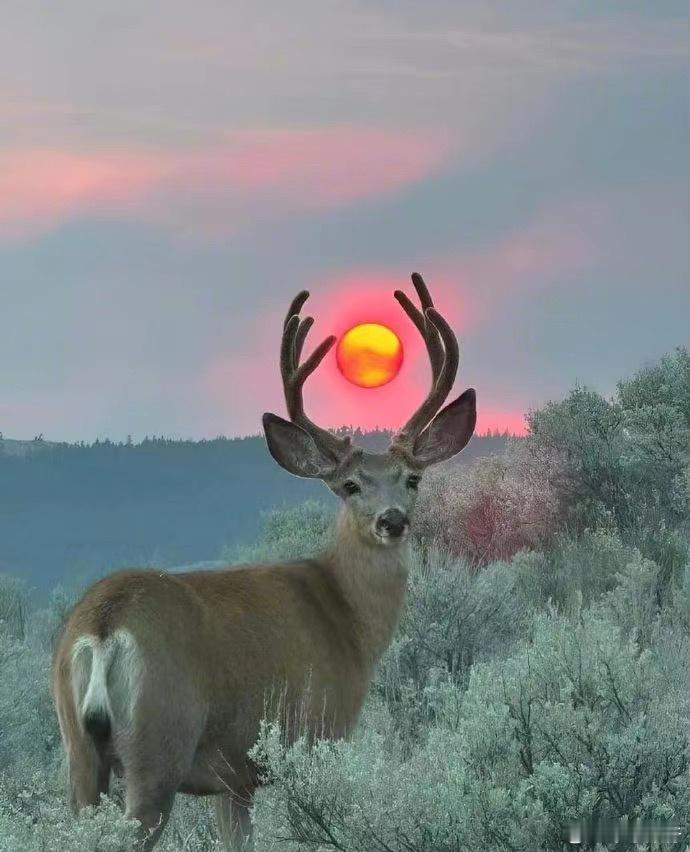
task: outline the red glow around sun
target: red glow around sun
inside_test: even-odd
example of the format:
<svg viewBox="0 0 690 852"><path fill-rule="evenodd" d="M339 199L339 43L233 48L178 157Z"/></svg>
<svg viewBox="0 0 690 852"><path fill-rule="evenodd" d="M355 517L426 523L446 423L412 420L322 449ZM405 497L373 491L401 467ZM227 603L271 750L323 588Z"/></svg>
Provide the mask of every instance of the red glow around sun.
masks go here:
<svg viewBox="0 0 690 852"><path fill-rule="evenodd" d="M339 339L336 351L337 364L343 375L355 385L368 388L378 387L391 381L398 373L403 360L403 350L401 342L397 335L387 326L377 323L362 323L351 328Z"/></svg>

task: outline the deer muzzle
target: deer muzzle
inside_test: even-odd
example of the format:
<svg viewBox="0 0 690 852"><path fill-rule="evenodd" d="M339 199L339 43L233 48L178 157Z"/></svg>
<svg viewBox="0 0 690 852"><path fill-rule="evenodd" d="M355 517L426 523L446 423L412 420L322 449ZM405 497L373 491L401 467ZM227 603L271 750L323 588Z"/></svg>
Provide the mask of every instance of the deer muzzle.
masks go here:
<svg viewBox="0 0 690 852"><path fill-rule="evenodd" d="M396 508L389 508L380 514L377 519L375 525L377 534L383 538L397 539L404 536L409 528L409 520L406 514Z"/></svg>

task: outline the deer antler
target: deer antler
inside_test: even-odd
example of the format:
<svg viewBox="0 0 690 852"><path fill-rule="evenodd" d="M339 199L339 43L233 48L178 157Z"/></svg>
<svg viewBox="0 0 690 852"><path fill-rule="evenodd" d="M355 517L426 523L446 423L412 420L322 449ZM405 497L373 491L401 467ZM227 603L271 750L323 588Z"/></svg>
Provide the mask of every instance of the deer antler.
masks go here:
<svg viewBox="0 0 690 852"><path fill-rule="evenodd" d="M306 431L327 454L337 462L341 461L351 451L351 442L348 436L340 438L331 432L318 426L305 415L302 391L305 381L317 368L337 340L333 334L320 343L306 360L300 364L302 352L306 338L314 320L311 316L300 318L300 312L309 295L309 291L303 290L293 299L285 319L281 345L280 366L288 414L292 422Z"/></svg>
<svg viewBox="0 0 690 852"><path fill-rule="evenodd" d="M393 294L420 332L425 342L432 369L432 386L426 398L398 433L393 438L391 445L412 454L416 438L439 410L450 392L454 382L459 362L459 351L456 337L446 320L435 308L428 289L420 274L414 272L411 277L421 305L421 312L403 291L398 290Z"/></svg>

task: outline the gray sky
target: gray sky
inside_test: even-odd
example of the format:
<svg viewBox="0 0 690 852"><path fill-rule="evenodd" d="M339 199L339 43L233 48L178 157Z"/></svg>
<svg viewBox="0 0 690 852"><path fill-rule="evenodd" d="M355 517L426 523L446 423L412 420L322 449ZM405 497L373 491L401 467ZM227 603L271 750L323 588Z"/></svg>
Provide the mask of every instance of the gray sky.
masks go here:
<svg viewBox="0 0 690 852"><path fill-rule="evenodd" d="M13 0L4 4L0 44L0 427L5 436L72 440L162 434L184 438L257 432L263 410L283 411L276 359L282 314L296 290L312 290L313 342L358 320L382 319L400 333L407 354L399 378L379 390L360 390L344 382L330 357L306 391L311 412L323 422L397 425L425 391L426 368L421 347L391 296L420 270L461 337L462 364L457 389L477 387L481 428L521 428L523 411L566 392L577 380L611 394L616 380L690 339L688 27L686 3L441 0L434 2L182 2L29 4Z"/></svg>

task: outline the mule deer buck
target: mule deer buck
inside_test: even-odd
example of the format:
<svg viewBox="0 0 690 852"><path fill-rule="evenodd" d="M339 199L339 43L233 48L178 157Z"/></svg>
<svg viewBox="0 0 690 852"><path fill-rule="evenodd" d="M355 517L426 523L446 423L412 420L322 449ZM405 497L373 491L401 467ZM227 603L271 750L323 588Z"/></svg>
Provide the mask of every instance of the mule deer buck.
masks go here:
<svg viewBox="0 0 690 852"><path fill-rule="evenodd" d="M399 290L394 295L424 338L432 370L432 389L384 453L370 453L312 422L304 412L302 387L336 341L329 336L301 363L302 350L313 319L298 316L309 294L304 290L292 302L283 329L280 363L289 420L268 413L262 418L268 449L276 461L294 476L320 478L343 502L330 547L318 557L282 563L232 567L226 570L168 574L149 571L120 571L95 583L74 607L61 634L53 662L53 693L69 768L73 810L98 803L100 794L108 791L111 771L124 777L127 816L141 822L140 848L151 850L167 822L176 792L215 796L219 834L230 851L251 848L250 802L262 779L246 754L256 740L262 718L281 718L288 743L299 733L336 738L348 736L357 721L374 666L391 641L404 600L407 574L407 533L423 468L451 457L465 447L475 427L475 392L470 388L439 412L453 385L458 365L458 343L446 320L437 311L421 276L412 276L421 309Z"/></svg>

